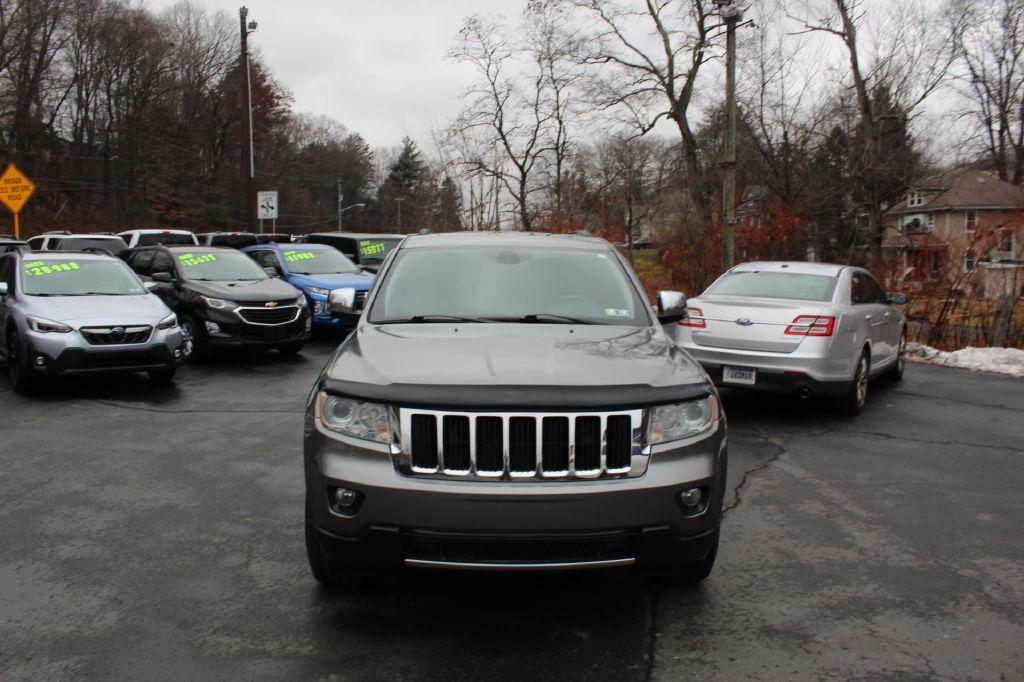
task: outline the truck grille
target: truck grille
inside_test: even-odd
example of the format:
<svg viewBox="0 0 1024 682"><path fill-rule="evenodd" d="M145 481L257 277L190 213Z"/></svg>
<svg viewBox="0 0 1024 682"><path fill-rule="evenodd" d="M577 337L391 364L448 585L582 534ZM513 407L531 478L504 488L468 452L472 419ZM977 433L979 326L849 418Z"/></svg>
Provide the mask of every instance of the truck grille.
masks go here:
<svg viewBox="0 0 1024 682"><path fill-rule="evenodd" d="M399 410L402 439L398 460L399 469L406 474L449 478L506 479L571 478L589 479L640 475L646 467L646 457L641 453L642 409L611 413L540 414L530 413L457 413L403 408Z"/></svg>
<svg viewBox="0 0 1024 682"><path fill-rule="evenodd" d="M247 307L239 308L238 312L242 319L251 324L268 325L278 325L290 323L297 319L299 311L298 307L294 305L289 306L273 307Z"/></svg>
<svg viewBox="0 0 1024 682"><path fill-rule="evenodd" d="M84 327L80 329L81 334L90 345L115 345L140 344L148 341L152 332L152 326L113 326L111 327Z"/></svg>

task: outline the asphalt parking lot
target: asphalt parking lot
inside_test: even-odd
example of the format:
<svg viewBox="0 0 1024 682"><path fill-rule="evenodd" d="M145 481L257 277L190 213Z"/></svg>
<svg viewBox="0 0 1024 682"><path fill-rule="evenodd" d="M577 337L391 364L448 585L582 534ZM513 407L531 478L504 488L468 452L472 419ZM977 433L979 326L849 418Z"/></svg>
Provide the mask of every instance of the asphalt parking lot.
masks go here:
<svg viewBox="0 0 1024 682"><path fill-rule="evenodd" d="M410 573L354 593L324 594L309 576L303 549L301 439L303 402L334 341L315 342L300 357L244 356L183 369L175 388L153 391L143 376L73 381L30 399L16 396L0 381L0 486L0 677L38 679L81 677L148 679L406 678L775 679L1020 679L1024 667L1024 381L913 364L902 384L877 384L864 415L851 419L814 405L734 393L723 396L730 421L731 488L718 563L710 581L693 589L639 580L632 572L524 576Z"/></svg>

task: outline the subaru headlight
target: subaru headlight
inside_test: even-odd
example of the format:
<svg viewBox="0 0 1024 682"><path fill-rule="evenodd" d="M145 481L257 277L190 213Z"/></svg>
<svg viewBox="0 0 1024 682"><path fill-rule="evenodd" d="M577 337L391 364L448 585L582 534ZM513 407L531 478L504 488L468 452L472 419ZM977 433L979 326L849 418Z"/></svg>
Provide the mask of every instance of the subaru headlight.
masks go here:
<svg viewBox="0 0 1024 682"><path fill-rule="evenodd" d="M40 333L67 333L72 331L71 327L65 324L43 318L31 316L26 316L26 322L31 330Z"/></svg>
<svg viewBox="0 0 1024 682"><path fill-rule="evenodd" d="M323 288L311 286L306 286L307 291L308 291L312 294L321 296L325 297L329 296L330 290Z"/></svg>
<svg viewBox="0 0 1024 682"><path fill-rule="evenodd" d="M161 330L164 330L176 328L178 325L178 320L176 314L172 313L164 318L158 323L157 328Z"/></svg>
<svg viewBox="0 0 1024 682"><path fill-rule="evenodd" d="M320 424L326 429L356 438L383 443L392 443L392 434L388 408L382 404L359 401L331 395L322 392L318 395Z"/></svg>
<svg viewBox="0 0 1024 682"><path fill-rule="evenodd" d="M300 294L295 301L295 305L300 308L304 308L308 305L304 294Z"/></svg>
<svg viewBox="0 0 1024 682"><path fill-rule="evenodd" d="M221 299L212 298L204 296L200 296L201 301L210 308L220 310L234 310L240 306L237 303Z"/></svg>
<svg viewBox="0 0 1024 682"><path fill-rule="evenodd" d="M700 435L712 429L716 424L718 417L718 406L714 395L705 398L667 405L656 406L649 410L648 444L658 444L681 440Z"/></svg>

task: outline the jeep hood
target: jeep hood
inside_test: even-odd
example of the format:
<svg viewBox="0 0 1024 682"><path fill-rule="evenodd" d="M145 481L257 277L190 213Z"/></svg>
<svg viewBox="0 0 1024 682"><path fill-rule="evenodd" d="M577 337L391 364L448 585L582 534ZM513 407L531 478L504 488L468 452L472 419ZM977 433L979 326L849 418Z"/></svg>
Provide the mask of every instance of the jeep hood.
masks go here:
<svg viewBox="0 0 1024 682"><path fill-rule="evenodd" d="M520 401L525 405L562 403L564 398L582 406L591 402L631 402L625 398L614 398L614 389L624 389L639 401L682 399L709 392L707 378L702 368L672 342L661 329L595 325L423 324L370 325L362 323L329 360L323 378L328 390L374 399L413 403L461 401L452 393L462 393L467 403L497 404ZM608 393L602 389L612 389L612 395L580 397L588 388L592 394ZM547 390L562 394L562 398L549 402Z"/></svg>

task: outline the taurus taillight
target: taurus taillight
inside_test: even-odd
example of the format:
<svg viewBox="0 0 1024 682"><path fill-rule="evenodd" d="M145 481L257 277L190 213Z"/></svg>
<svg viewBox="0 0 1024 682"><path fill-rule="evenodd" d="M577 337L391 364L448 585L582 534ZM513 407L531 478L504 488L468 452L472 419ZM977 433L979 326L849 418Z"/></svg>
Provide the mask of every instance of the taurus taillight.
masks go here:
<svg viewBox="0 0 1024 682"><path fill-rule="evenodd" d="M833 335L835 324L835 317L831 316L821 316L806 315L796 317L790 325L785 330L785 335L827 337Z"/></svg>
<svg viewBox="0 0 1024 682"><path fill-rule="evenodd" d="M706 323L703 317L703 313L700 308L692 307L687 307L687 316L677 323L681 326L696 328L706 328Z"/></svg>

